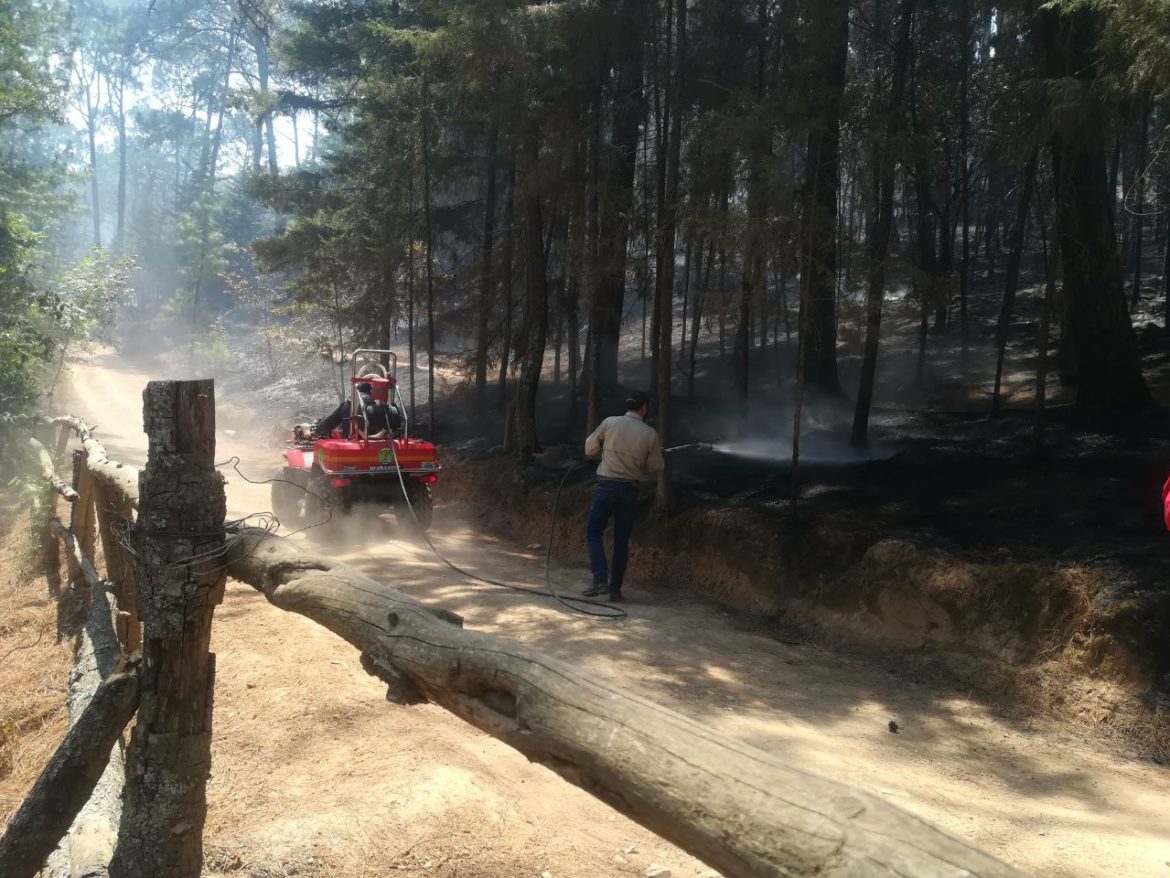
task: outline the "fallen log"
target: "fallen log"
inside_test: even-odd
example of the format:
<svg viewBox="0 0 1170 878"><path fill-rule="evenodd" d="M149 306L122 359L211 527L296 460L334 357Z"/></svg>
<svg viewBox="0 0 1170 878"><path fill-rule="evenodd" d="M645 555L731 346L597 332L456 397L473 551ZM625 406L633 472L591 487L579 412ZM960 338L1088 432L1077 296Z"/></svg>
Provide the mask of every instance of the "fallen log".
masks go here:
<svg viewBox="0 0 1170 878"><path fill-rule="evenodd" d="M84 711L69 731L9 824L0 842L0 878L33 878L41 869L49 855L69 828L75 816L90 797L106 766L112 748L136 711L139 698L139 687L136 669L111 675L101 682Z"/></svg>
<svg viewBox="0 0 1170 878"><path fill-rule="evenodd" d="M94 434L93 428L76 416L66 415L47 419L47 423L69 426L78 437L87 456L87 467L97 480L114 488L124 496L133 508L137 510L139 473L136 468L110 460L104 446Z"/></svg>
<svg viewBox="0 0 1170 878"><path fill-rule="evenodd" d="M401 702L430 700L522 752L728 876L898 876L910 878L1006 878L1022 873L878 798L790 766L776 756L722 736L680 714L591 677L558 660L497 637L463 630L448 617L345 565L307 555L283 539L255 529L240 529L228 552L228 574L259 589L273 605L314 619L361 650L364 667L389 682L388 699Z"/></svg>
<svg viewBox="0 0 1170 878"><path fill-rule="evenodd" d="M76 501L79 496L78 492L68 485L57 475L52 456L42 443L35 438L30 437L28 441L32 453L42 476L46 480L56 493L71 503Z"/></svg>

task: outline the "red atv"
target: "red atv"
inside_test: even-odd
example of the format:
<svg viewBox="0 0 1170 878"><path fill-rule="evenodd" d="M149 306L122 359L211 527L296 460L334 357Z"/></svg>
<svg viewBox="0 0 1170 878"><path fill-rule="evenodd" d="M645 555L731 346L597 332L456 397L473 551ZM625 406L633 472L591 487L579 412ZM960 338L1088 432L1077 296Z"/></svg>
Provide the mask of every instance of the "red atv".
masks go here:
<svg viewBox="0 0 1170 878"><path fill-rule="evenodd" d="M326 438L317 437L317 424L295 425L284 451L285 465L278 470L272 485L272 509L285 527L295 529L321 524L333 515L348 514L357 502L393 507L399 525L428 529L434 516L430 487L437 482L441 468L436 461L436 445L410 436L406 409L396 380L397 359L393 351L362 349L353 352L349 417ZM401 416L401 426L379 429L367 412L379 405L388 406L393 402ZM367 361L358 369L359 356L387 355L392 367L389 371L377 361ZM367 408L357 387L368 383L371 406Z"/></svg>

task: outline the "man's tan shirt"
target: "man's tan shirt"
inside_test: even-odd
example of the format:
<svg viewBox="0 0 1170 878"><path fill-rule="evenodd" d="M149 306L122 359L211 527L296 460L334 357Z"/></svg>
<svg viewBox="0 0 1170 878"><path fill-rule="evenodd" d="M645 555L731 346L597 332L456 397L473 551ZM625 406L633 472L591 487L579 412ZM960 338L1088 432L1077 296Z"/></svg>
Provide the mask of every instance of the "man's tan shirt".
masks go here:
<svg viewBox="0 0 1170 878"><path fill-rule="evenodd" d="M623 416L613 416L605 419L586 440L585 449L586 456L590 458L601 456L602 461L597 471L597 477L638 483L645 473L655 473L661 471L664 465L661 441L655 429L646 424L636 412L628 412Z"/></svg>

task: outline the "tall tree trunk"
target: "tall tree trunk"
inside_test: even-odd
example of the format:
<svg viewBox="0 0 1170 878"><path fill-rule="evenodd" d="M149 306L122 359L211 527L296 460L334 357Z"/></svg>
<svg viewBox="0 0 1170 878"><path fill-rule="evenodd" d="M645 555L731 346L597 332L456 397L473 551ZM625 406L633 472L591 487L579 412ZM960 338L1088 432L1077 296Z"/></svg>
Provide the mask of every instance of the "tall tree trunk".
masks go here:
<svg viewBox="0 0 1170 878"><path fill-rule="evenodd" d="M382 260L382 305L380 312L379 346L389 351L393 342L394 327L398 315L397 286L398 281L399 253L389 240L384 245ZM389 368L389 355L383 355L382 365Z"/></svg>
<svg viewBox="0 0 1170 878"><path fill-rule="evenodd" d="M969 92L971 43L970 0L961 0L960 9L962 34L960 44L960 159L961 163L960 220L962 227L962 262L960 270L960 328L965 338L968 319L968 298L970 247L970 152L969 136L970 122Z"/></svg>
<svg viewBox="0 0 1170 878"><path fill-rule="evenodd" d="M1076 119L1076 130L1057 131L1050 140L1056 181L1057 221L1069 324L1078 374L1078 404L1087 407L1129 412L1145 407L1150 400L1126 303L1106 179L1105 122L1101 103L1087 99ZM1092 93L1098 63L1095 48L1103 19L1093 8L1061 13L1046 10L1041 13L1048 78L1072 78L1079 81L1080 91Z"/></svg>
<svg viewBox="0 0 1170 878"><path fill-rule="evenodd" d="M1038 150L1034 148L1027 161L1022 180L1015 221L1012 228L1008 259L1005 270L1005 287L996 329L996 364L991 411L992 416L997 414L1000 406L1002 375L1008 334L1018 285L1020 267L1026 234L1028 216L1038 161Z"/></svg>
<svg viewBox="0 0 1170 878"><path fill-rule="evenodd" d="M673 90L676 109L674 123L670 129L667 187L660 234L663 272L659 282L659 295L660 303L658 348L660 353L657 390L658 402L658 432L664 446L669 446L671 433L673 322L676 232L680 190L682 109L685 105L683 89L686 66L686 40L687 0L677 0L676 25L676 54L674 66ZM668 510L672 503L670 455L664 455L664 468L658 473L655 506L660 512Z"/></svg>
<svg viewBox="0 0 1170 878"><path fill-rule="evenodd" d="M1117 191L1121 172L1122 158L1122 134L1120 129L1115 132L1109 175L1109 210L1116 226Z"/></svg>
<svg viewBox="0 0 1170 878"><path fill-rule="evenodd" d="M816 66L823 83L816 95L818 99L809 126L804 202L804 243L803 266L806 315L802 323L809 333L802 345L803 381L825 395L841 394L836 360L836 306L837 250L836 222L840 181L840 120L848 57L849 7L847 0L822 0L811 7L809 29L821 49Z"/></svg>
<svg viewBox="0 0 1170 878"><path fill-rule="evenodd" d="M1037 340L1038 357L1035 390L1034 444L1038 451L1042 447L1044 438L1044 421L1047 391L1049 328L1056 286L1056 277L1057 265L1056 254L1052 253L1048 237L1048 224L1046 216L1046 209L1041 198L1040 208L1037 212L1041 226L1041 236L1045 282L1045 290Z"/></svg>
<svg viewBox="0 0 1170 878"><path fill-rule="evenodd" d="M711 272L715 257L715 244L713 239L709 241L706 262L706 267L698 286L692 311L690 331L690 340L687 379L688 389L688 398L693 400L695 388L697 347L699 334L704 307L710 286Z"/></svg>
<svg viewBox="0 0 1170 878"><path fill-rule="evenodd" d="M86 122L91 178L91 199L94 247L102 246L100 200L100 192L96 145L97 109L97 101L91 98L91 83L86 83ZM100 88L100 80L98 75L95 71L92 83L93 87Z"/></svg>
<svg viewBox="0 0 1170 878"><path fill-rule="evenodd" d="M114 111L115 122L117 130L118 168L115 243L115 249L122 250L125 244L125 225L127 201L127 182L128 170L125 96L126 80L125 60L123 62L117 87L117 105Z"/></svg>
<svg viewBox="0 0 1170 878"><path fill-rule="evenodd" d="M483 235L481 250L481 278L480 299L478 304L477 341L475 367L475 386L477 403L481 409L486 404L488 351L489 345L489 320L495 292L493 265L494 226L497 196L497 160L499 133L498 125L493 121L488 140L488 150L485 171L486 190Z"/></svg>
<svg viewBox="0 0 1170 878"><path fill-rule="evenodd" d="M260 93L267 103L271 66L268 51L268 34L262 31L256 34L253 43L257 61L257 69ZM277 155L274 129L273 110L266 105L262 119L266 141L269 172L274 173L278 171Z"/></svg>
<svg viewBox="0 0 1170 878"><path fill-rule="evenodd" d="M502 344L498 385L501 400L507 399L507 384L510 364L514 314L514 301L513 278L515 242L515 203L516 157L514 151L510 161L507 187L508 193L505 204L504 225L504 237L502 258L504 302L504 320L502 330Z"/></svg>
<svg viewBox="0 0 1170 878"><path fill-rule="evenodd" d="M931 213L928 174L923 162L915 170L916 206L916 241L917 261L914 284L917 289L920 309L919 340L915 374L916 384L923 384L930 309L939 294L936 284L938 277L933 227L931 221Z"/></svg>
<svg viewBox="0 0 1170 878"><path fill-rule="evenodd" d="M1140 111L1141 117L1141 128L1135 172L1136 180L1135 189L1136 206L1132 217L1133 231L1133 281L1130 310L1136 312L1140 304L1142 269L1146 169L1149 135L1150 107L1144 101Z"/></svg>
<svg viewBox="0 0 1170 878"><path fill-rule="evenodd" d="M762 114L756 114L748 134L748 224L745 245L744 270L741 283L737 329L733 349L733 359L736 396L740 403L741 413L745 413L750 391L750 352L752 337L753 308L758 307L765 284L765 221L767 210L766 180L772 157L770 146L771 132ZM756 101L762 106L766 98L767 2L757 2L757 30L755 92ZM835 238L836 212L836 194L835 190L831 224ZM834 259L831 291L835 290L836 270ZM829 127L836 124L835 120L828 120ZM814 135L810 132L810 150Z"/></svg>
<svg viewBox="0 0 1170 878"><path fill-rule="evenodd" d="M591 432L601 422L600 362L593 339L595 327L600 326L600 307L596 298L600 287L601 255L601 162L603 119L602 102L607 83L608 57L603 52L598 74L597 87L589 106L590 120L587 163L588 189L586 228L586 252L587 270L582 276L587 279L586 309L586 340L581 382L586 398L586 427Z"/></svg>
<svg viewBox="0 0 1170 878"><path fill-rule="evenodd" d="M779 314L783 319L786 344L790 344L792 333L791 318L788 297L788 281L787 264L782 257L780 261L778 284ZM778 342L779 336L779 326L777 326L776 335Z"/></svg>
<svg viewBox="0 0 1170 878"><path fill-rule="evenodd" d="M422 93L422 152L424 187L424 202L423 206L426 259L425 269L427 302L428 352L428 395L429 435L432 442L436 441L437 433L435 402L435 331L433 227L431 188L431 163L429 85L424 77Z"/></svg>
<svg viewBox="0 0 1170 878"><path fill-rule="evenodd" d="M867 323L860 384L855 410L851 436L852 445L860 447L867 444L869 419L875 383L890 236L894 226L894 200L897 160L894 150L897 133L904 128L904 106L909 60L912 48L913 22L917 0L901 0L898 37L893 60L892 83L886 119L886 135L876 142L873 153L874 177L873 209L869 232L868 279L866 302Z"/></svg>
<svg viewBox="0 0 1170 878"><path fill-rule="evenodd" d="M569 380L569 403L566 415L568 425L572 427L577 421L579 400L581 360L580 351L580 306L581 290L586 288L586 248L588 239L587 218L586 144L578 142L574 151L570 182L569 235L567 270L569 275L565 305L566 329L568 346L567 365Z"/></svg>
<svg viewBox="0 0 1170 878"><path fill-rule="evenodd" d="M655 163L656 185L655 194L657 227L655 237L655 292L651 336L650 396L656 400L659 385L658 376L660 356L669 357L669 351L663 352L660 345L664 294L673 298L673 288L668 291L663 282L669 277L672 284L674 252L667 253L663 238L667 197L667 182L670 132L674 123L672 119L673 83L670 78L669 66L673 45L673 32L671 25L673 14L673 0L668 0L666 7L666 41L664 59L659 59L657 34L651 42L653 47L651 69L655 72L654 85L654 101L656 108L657 129ZM645 295L642 301L645 310ZM642 328L645 334L645 319Z"/></svg>
<svg viewBox="0 0 1170 878"><path fill-rule="evenodd" d="M538 169L540 142L539 125L530 121L530 129L526 136L527 165L524 182L524 226L526 257L526 289L524 326L526 343L520 377L515 396L515 446L521 460L529 460L540 450L536 422L536 402L547 340L548 312L546 269Z"/></svg>
<svg viewBox="0 0 1170 878"><path fill-rule="evenodd" d="M616 57L617 79L613 111L611 150L615 160L607 176L600 234L600 264L592 312L593 353L597 360L597 377L602 387L615 388L618 382L618 352L623 315L630 217L633 200L639 128L642 120L643 40L647 5L642 0L622 0L613 23L615 38L611 47Z"/></svg>
<svg viewBox="0 0 1170 878"><path fill-rule="evenodd" d="M408 241L408 347L410 418L414 417L416 410L416 355L415 316L416 294L416 270L415 255L417 250L415 236L416 228L413 174L408 185L408 223L411 230Z"/></svg>
<svg viewBox="0 0 1170 878"><path fill-rule="evenodd" d="M1170 222L1167 222L1166 237L1164 249L1162 284L1163 302L1163 326L1165 331L1170 332ZM1170 214L1170 180L1163 182L1163 212Z"/></svg>

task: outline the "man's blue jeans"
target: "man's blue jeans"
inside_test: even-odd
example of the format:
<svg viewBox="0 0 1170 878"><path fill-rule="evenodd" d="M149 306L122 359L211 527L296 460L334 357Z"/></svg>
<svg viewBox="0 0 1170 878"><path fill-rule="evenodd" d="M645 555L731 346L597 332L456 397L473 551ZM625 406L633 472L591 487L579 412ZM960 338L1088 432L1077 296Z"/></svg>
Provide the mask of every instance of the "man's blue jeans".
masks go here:
<svg viewBox="0 0 1170 878"><path fill-rule="evenodd" d="M620 593L627 563L629 542L637 510L637 485L626 481L598 478L587 520L587 541L594 584L603 586L608 582L611 593ZM612 565L612 573L608 570L603 541L603 533L612 515L614 525L614 541Z"/></svg>

